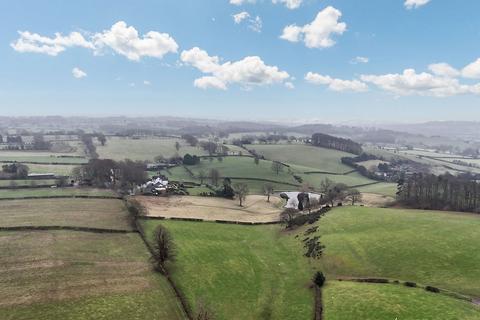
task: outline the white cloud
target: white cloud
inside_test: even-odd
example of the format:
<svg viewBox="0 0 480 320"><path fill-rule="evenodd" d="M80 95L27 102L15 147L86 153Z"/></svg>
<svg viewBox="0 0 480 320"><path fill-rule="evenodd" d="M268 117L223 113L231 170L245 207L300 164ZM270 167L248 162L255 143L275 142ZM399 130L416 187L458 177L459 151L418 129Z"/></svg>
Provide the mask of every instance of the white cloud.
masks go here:
<svg viewBox="0 0 480 320"><path fill-rule="evenodd" d="M248 12L244 11L237 14L234 14L233 17L235 24L239 24L245 19L250 17L250 14Z"/></svg>
<svg viewBox="0 0 480 320"><path fill-rule="evenodd" d="M27 53L25 52L46 54L52 56L56 56L60 53L71 47L80 47L93 49L93 44L85 39L79 32L71 32L67 37L59 33L55 33L55 37L51 38L27 31L19 31L20 38L10 44L13 49L18 52Z"/></svg>
<svg viewBox="0 0 480 320"><path fill-rule="evenodd" d="M127 57L129 60L138 61L144 56L157 58L161 59L166 53L176 53L178 49L178 45L175 41L169 34L152 31L147 32L143 37L139 37L138 32L134 27L128 25L123 21L119 21L112 26L110 30L106 30L93 36L93 40L97 53L101 52L104 48L110 48L117 53Z"/></svg>
<svg viewBox="0 0 480 320"><path fill-rule="evenodd" d="M239 24L246 20L248 21L248 28L255 32L261 32L263 23L262 24L262 19L258 16L254 17L256 18L251 18L250 14L248 12L244 11L239 13L232 16L235 24Z"/></svg>
<svg viewBox="0 0 480 320"><path fill-rule="evenodd" d="M147 86L151 85L151 82L147 80L145 80L144 79L143 84Z"/></svg>
<svg viewBox="0 0 480 320"><path fill-rule="evenodd" d="M304 0L272 0L273 4L280 3L284 4L288 9L295 9L299 8L303 1Z"/></svg>
<svg viewBox="0 0 480 320"><path fill-rule="evenodd" d="M261 32L263 24L262 19L258 16L257 15L254 19L250 19L249 22L248 28L257 33Z"/></svg>
<svg viewBox="0 0 480 320"><path fill-rule="evenodd" d="M318 13L316 17L312 22L301 27L294 24L285 27L280 38L288 41L295 42L302 40L308 48L325 48L333 46L336 42L331 38L335 34L343 34L346 30L347 26L344 22L338 22L342 15L341 11L333 7L329 6Z"/></svg>
<svg viewBox="0 0 480 320"><path fill-rule="evenodd" d="M87 73L77 67L76 67L72 69L72 73L73 77L78 78L76 79L80 79L86 77L87 77Z"/></svg>
<svg viewBox="0 0 480 320"><path fill-rule="evenodd" d="M454 78L459 76L460 72L456 69L454 68L450 65L446 63L436 63L434 64L429 64L428 68L434 75L444 77L449 77Z"/></svg>
<svg viewBox="0 0 480 320"><path fill-rule="evenodd" d="M356 57L349 62L352 64L365 64L369 62L369 58L368 57L358 56Z"/></svg>
<svg viewBox="0 0 480 320"><path fill-rule="evenodd" d="M431 1L429 0L406 0L404 4L404 6L408 9L412 9L420 7L429 3Z"/></svg>
<svg viewBox="0 0 480 320"><path fill-rule="evenodd" d="M295 87L293 83L289 81L290 82L285 82L285 87L289 89L294 89Z"/></svg>
<svg viewBox="0 0 480 320"><path fill-rule="evenodd" d="M73 32L66 36L56 33L55 37L51 38L27 31L19 32L20 38L11 44L12 48L19 52L29 52L40 53L55 56L71 47L81 47L93 50L95 54L99 54L108 49L109 49L128 58L129 60L138 61L143 57L152 57L161 59L165 54L177 52L178 46L174 39L167 33L161 33L154 31L147 32L143 37L139 37L138 31L134 27L128 26L124 21L119 21L112 26L111 29L98 33L93 34L88 40L78 32Z"/></svg>
<svg viewBox="0 0 480 320"><path fill-rule="evenodd" d="M181 61L196 68L202 72L209 75L195 80L194 85L203 89L214 88L226 90L230 84L237 84L245 88L250 88L254 86L270 85L287 81L290 77L287 72L279 70L279 67L266 65L259 56L248 56L239 61L220 63L220 59L216 56L209 56L207 52L197 47L181 52Z"/></svg>
<svg viewBox="0 0 480 320"><path fill-rule="evenodd" d="M231 4L239 6L243 4L250 3L254 3L257 1L255 0L230 0L230 4Z"/></svg>
<svg viewBox="0 0 480 320"><path fill-rule="evenodd" d="M305 80L310 83L318 85L327 85L330 90L342 92L342 91L346 91L363 92L368 91L368 87L365 83L358 80L345 80L332 78L329 76L321 75L317 73L309 72L305 75Z"/></svg>
<svg viewBox="0 0 480 320"><path fill-rule="evenodd" d="M480 84L470 85L461 84L458 79L432 74L426 72L418 73L413 69L406 69L400 74L370 75L362 75L361 78L364 82L373 83L381 89L397 95L416 95L427 96L444 97L465 94L480 94L479 90Z"/></svg>
<svg viewBox="0 0 480 320"><path fill-rule="evenodd" d="M462 69L462 76L466 78L479 79L480 79L480 58L475 61L471 63Z"/></svg>

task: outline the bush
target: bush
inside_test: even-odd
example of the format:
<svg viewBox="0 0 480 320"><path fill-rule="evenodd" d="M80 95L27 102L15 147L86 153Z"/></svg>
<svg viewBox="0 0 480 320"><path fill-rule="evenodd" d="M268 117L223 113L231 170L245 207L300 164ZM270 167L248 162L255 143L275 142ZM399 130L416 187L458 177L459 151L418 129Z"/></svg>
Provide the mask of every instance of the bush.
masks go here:
<svg viewBox="0 0 480 320"><path fill-rule="evenodd" d="M435 293L440 293L440 289L432 286L426 286L425 289L427 291Z"/></svg>
<svg viewBox="0 0 480 320"><path fill-rule="evenodd" d="M408 281L404 283L406 285L404 286L411 287L417 287L417 284L414 282L408 282Z"/></svg>
<svg viewBox="0 0 480 320"><path fill-rule="evenodd" d="M317 271L314 276L313 281L319 288L323 287L324 284L326 280L325 274L324 276L323 272Z"/></svg>

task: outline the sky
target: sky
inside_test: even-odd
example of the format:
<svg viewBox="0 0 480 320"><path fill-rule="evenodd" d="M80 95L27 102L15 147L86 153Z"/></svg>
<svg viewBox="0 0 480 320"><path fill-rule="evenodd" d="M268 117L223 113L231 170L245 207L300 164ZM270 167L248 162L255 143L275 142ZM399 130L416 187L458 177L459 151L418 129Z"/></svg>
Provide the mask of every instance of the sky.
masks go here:
<svg viewBox="0 0 480 320"><path fill-rule="evenodd" d="M18 0L0 2L0 114L16 116L37 115L89 115L176 116L233 120L275 120L287 122L414 122L434 120L480 120L480 1L473 0L193 0L109 1Z"/></svg>

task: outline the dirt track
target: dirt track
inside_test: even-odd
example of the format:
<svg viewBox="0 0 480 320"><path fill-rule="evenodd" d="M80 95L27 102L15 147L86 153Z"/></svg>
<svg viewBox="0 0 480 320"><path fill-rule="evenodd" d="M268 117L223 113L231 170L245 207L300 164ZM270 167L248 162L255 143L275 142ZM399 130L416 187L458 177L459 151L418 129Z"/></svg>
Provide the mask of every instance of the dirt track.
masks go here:
<svg viewBox="0 0 480 320"><path fill-rule="evenodd" d="M245 222L273 222L278 221L283 202L280 198L271 196L270 203L266 202L266 196L249 195L246 200L243 207L240 207L237 200L230 200L221 198L207 197L180 196L162 197L148 197L142 196L136 197L148 209L148 216L156 217L175 218L193 218L207 220L211 221L218 220Z"/></svg>

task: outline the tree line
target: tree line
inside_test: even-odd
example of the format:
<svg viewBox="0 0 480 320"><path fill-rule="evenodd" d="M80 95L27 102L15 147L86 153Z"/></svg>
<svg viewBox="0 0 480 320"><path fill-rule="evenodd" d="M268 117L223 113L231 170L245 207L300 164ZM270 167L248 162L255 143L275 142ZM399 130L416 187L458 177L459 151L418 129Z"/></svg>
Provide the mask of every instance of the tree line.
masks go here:
<svg viewBox="0 0 480 320"><path fill-rule="evenodd" d="M315 146L333 149L350 153L355 154L362 154L362 148L360 144L351 140L332 136L325 134L320 133L316 133L312 135L311 144Z"/></svg>
<svg viewBox="0 0 480 320"><path fill-rule="evenodd" d="M411 207L425 209L461 211L474 212L480 213L480 184L472 175L468 174L455 176L450 174L439 175L416 173L405 179L400 181L397 198L400 203Z"/></svg>

